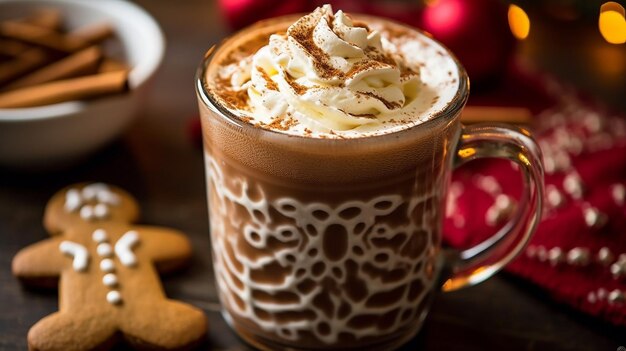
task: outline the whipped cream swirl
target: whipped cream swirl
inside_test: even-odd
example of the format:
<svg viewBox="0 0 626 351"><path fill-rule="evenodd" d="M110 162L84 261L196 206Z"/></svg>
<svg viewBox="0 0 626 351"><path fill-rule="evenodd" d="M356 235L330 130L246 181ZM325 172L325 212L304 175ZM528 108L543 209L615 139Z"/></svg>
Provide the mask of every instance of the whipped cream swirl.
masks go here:
<svg viewBox="0 0 626 351"><path fill-rule="evenodd" d="M396 53L392 44L388 42L376 31L370 31L367 26L356 23L341 11L334 14L330 5L324 5L312 13L301 18L289 27L286 34L275 34L270 37L269 44L259 49L252 58L249 76L233 75L232 86L247 90L250 108L256 120L269 124L275 123L277 119L288 119L290 124L301 124L309 130L318 132L347 131L364 125L379 124L392 118L402 118L402 112L409 110L421 85L419 73L408 67Z"/></svg>

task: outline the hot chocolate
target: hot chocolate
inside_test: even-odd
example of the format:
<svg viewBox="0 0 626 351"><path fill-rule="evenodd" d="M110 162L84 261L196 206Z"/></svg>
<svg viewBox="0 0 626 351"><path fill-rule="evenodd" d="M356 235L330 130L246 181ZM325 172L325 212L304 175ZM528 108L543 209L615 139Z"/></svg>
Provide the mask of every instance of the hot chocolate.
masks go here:
<svg viewBox="0 0 626 351"><path fill-rule="evenodd" d="M262 22L234 35L213 52L201 71L198 88L203 129L214 267L226 318L244 339L262 349L387 350L404 342L420 328L438 271L444 196L460 128L457 116L465 102L467 81L464 73L446 49L418 31L382 19L363 16L349 17L326 6L303 18L290 17Z"/></svg>

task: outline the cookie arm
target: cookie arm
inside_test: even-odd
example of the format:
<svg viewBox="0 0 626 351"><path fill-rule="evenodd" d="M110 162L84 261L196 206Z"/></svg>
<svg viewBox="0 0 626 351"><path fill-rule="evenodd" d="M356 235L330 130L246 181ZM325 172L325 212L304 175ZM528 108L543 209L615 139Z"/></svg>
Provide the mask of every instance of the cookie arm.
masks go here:
<svg viewBox="0 0 626 351"><path fill-rule="evenodd" d="M146 226L138 226L135 230L139 233L140 239L140 244L138 249L143 250L151 259L157 269L161 273L168 273L179 269L188 263L191 257L191 245L185 234L179 231L167 228Z"/></svg>
<svg viewBox="0 0 626 351"><path fill-rule="evenodd" d="M58 283L59 276L64 267L71 263L71 260L61 254L59 247L62 240L60 237L53 237L48 239L35 243L19 251L13 259L12 264L12 271L14 275L27 285L48 288L56 288Z"/></svg>

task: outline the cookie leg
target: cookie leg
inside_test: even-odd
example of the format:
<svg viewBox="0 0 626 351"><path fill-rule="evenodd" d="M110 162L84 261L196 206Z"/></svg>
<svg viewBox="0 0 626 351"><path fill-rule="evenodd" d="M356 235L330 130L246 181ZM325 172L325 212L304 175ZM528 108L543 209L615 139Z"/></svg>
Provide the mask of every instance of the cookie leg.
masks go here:
<svg viewBox="0 0 626 351"><path fill-rule="evenodd" d="M104 350L110 348L116 341L116 329L114 325L110 325L103 323L103 319L96 316L80 316L75 314L56 312L44 318L38 322L29 330L28 337L29 350L34 351L55 351L59 350L70 351L95 350Z"/></svg>
<svg viewBox="0 0 626 351"><path fill-rule="evenodd" d="M207 330L206 317L202 311L184 303L172 300L165 300L146 309L140 315L136 315L131 319L124 320L120 329L128 343L139 349L187 350L203 341Z"/></svg>

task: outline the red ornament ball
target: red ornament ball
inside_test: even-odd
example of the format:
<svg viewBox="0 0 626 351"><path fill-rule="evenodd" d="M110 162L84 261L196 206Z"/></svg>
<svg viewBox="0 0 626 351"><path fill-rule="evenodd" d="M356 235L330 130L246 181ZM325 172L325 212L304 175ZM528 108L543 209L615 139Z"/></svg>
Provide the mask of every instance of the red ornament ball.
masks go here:
<svg viewBox="0 0 626 351"><path fill-rule="evenodd" d="M421 27L447 46L459 59L465 67L472 81L479 83L492 78L503 72L512 56L514 47L516 42L509 29L507 17L507 8L503 2L495 0L438 0L425 7L422 16Z"/></svg>

